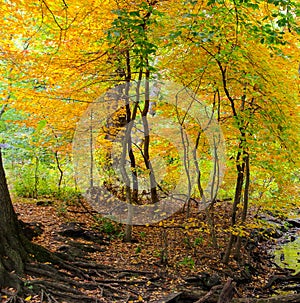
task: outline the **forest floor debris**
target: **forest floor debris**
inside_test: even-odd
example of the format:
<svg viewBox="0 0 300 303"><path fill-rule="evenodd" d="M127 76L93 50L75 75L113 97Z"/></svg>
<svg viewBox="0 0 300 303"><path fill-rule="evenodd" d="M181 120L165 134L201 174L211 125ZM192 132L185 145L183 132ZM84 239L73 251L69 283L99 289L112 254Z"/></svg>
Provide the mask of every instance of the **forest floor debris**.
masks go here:
<svg viewBox="0 0 300 303"><path fill-rule="evenodd" d="M249 244L245 238L242 260L232 259L227 265L221 262L223 252L227 239L226 235L229 219L227 210L229 202L217 204L218 212L214 215L215 225L218 230L217 247L212 246L205 212L197 214L196 206L192 217L186 218L186 213L178 213L163 222L154 225L133 227L133 243L126 243L122 241L123 227L119 224L101 217L81 201L80 203L68 203L60 201L53 201L46 203L32 199L17 199L14 204L19 217L31 231L28 235L37 243L48 249L62 260L61 264L46 263L42 264L27 264L26 269L26 282L32 291L23 298L24 302L121 302L218 302L223 294L225 303L235 294L235 300L246 298L256 299L278 294L278 284L293 281L296 287L285 293L290 296L297 295L297 274L293 279L293 272L275 267L267 251L267 242L257 239ZM1 290L2 302L17 302L21 299L14 295L14 289Z"/></svg>

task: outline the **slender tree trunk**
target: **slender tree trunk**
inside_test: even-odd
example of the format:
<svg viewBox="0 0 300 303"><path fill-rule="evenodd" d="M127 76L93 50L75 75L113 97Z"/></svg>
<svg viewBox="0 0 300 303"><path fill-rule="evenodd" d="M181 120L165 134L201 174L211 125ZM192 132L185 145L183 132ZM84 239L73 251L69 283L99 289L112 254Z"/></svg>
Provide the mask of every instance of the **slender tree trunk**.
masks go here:
<svg viewBox="0 0 300 303"><path fill-rule="evenodd" d="M236 220L238 205L239 204L241 199L242 191L244 180L244 163L240 164L237 164L237 169L238 172L236 184L235 195L232 210L231 222L231 226L234 227L236 223ZM232 234L230 236L229 242L227 246L226 251L224 255L223 261L226 265L228 263L231 251L236 238L237 237ZM237 163L240 161L240 152L238 152L237 159Z"/></svg>
<svg viewBox="0 0 300 303"><path fill-rule="evenodd" d="M35 156L35 164L34 181L34 189L33 198L37 198L38 196L38 192L39 176L39 160L38 156Z"/></svg>
<svg viewBox="0 0 300 303"><path fill-rule="evenodd" d="M62 192L61 191L61 186L63 178L63 174L64 174L60 164L58 153L58 151L55 151L55 156L57 168L59 172L59 178L57 186L58 186L58 193Z"/></svg>
<svg viewBox="0 0 300 303"><path fill-rule="evenodd" d="M187 179L188 187L187 198L188 198L186 202L185 200L185 204L187 205L186 213L186 217L189 218L190 216L190 200L192 188L191 178L190 171L190 166L189 151L190 145L189 140L184 131L183 130L183 123L184 121L181 122L180 129L181 141L183 146L184 152L184 167Z"/></svg>
<svg viewBox="0 0 300 303"><path fill-rule="evenodd" d="M90 124L89 128L90 134L90 140L89 144L90 144L89 148L90 156L90 188L93 188L94 178L93 172L94 168L94 157L93 152L94 154L93 147L93 127L92 123L93 119L93 111L91 111L90 118Z"/></svg>
<svg viewBox="0 0 300 303"><path fill-rule="evenodd" d="M157 185L153 168L150 159L149 149L150 147L150 133L148 121L147 116L149 111L150 101L150 87L149 89L150 72L148 66L149 65L148 60L146 57L146 62L147 68L146 72L145 91L145 103L144 108L142 112L142 117L144 132L144 147L143 154L144 161L146 168L149 172L150 188L151 199L151 203L155 203L159 201L157 190Z"/></svg>
<svg viewBox="0 0 300 303"><path fill-rule="evenodd" d="M241 220L241 224L244 224L246 220L248 211L249 196L250 178L250 167L249 154L247 153L245 153L246 155L244 159L245 163L245 185L243 197L243 208ZM238 236L236 244L236 249L235 247L236 253L235 251L235 256L238 260L240 258L241 242L241 238L242 237Z"/></svg>
<svg viewBox="0 0 300 303"><path fill-rule="evenodd" d="M134 201L137 201L138 189L138 182L137 178L135 158L132 149L132 141L131 134L136 111L132 114L131 112L130 103L129 93L131 77L131 71L130 54L128 49L126 52L126 65L127 71L126 76L125 97L126 119L127 124L126 125L125 136L124 136L122 152L121 159L121 168L120 166L123 182L125 183L126 199L128 206L127 223L125 227L124 242L131 242L132 238L132 226L133 210L132 205ZM131 168L131 174L133 182L133 189L132 194L130 186L131 182L126 170L126 159L127 151L129 156Z"/></svg>
<svg viewBox="0 0 300 303"><path fill-rule="evenodd" d="M201 171L200 169L198 160L197 155L197 150L199 146L199 143L202 132L198 132L197 139L196 138L195 146L193 150L193 154L194 164L196 168L197 176L197 187L201 198L203 197L204 191L201 182Z"/></svg>
<svg viewBox="0 0 300 303"><path fill-rule="evenodd" d="M130 152L130 148L129 148L131 140L131 124L127 124L126 126L125 137L124 136L122 151L120 165L120 169L123 181L125 183L126 201L128 204L128 210L127 221L125 229L124 241L129 242L131 242L132 236L132 224L133 212L132 205L133 201L132 197L130 183L131 185L130 179L126 170L126 157L127 151Z"/></svg>

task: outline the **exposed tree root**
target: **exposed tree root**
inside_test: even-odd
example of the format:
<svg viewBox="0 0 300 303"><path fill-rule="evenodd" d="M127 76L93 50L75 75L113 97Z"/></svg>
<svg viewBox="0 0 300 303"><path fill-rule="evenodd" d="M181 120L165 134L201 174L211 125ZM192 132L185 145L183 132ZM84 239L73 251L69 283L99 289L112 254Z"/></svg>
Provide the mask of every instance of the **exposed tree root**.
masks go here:
<svg viewBox="0 0 300 303"><path fill-rule="evenodd" d="M25 263L25 272L28 276L26 281L23 279L23 293L22 298L15 295L11 295L8 302L25 302L21 299L30 294L33 296L39 294L41 302L53 303L58 302L110 302L114 301L121 302L125 302L129 299L138 298L140 294L136 289L136 285L146 285L155 275L153 272L145 271L123 270L79 260L72 262L62 260L53 254L51 262L43 263Z"/></svg>
<svg viewBox="0 0 300 303"><path fill-rule="evenodd" d="M8 303L23 303L25 302L24 299L21 298L17 296L13 296L9 298L7 302Z"/></svg>
<svg viewBox="0 0 300 303"><path fill-rule="evenodd" d="M21 239L24 251L24 255L30 257L19 260L22 267L19 274L11 274L6 265L0 262L0 271L3 271L2 277L5 277L7 284L0 280L0 297L4 294L4 303L19 303L28 302L24 299L30 297L30 301L35 303L40 302L53 303L70 302L126 302L129 300L137 300L141 295L140 289L146 289L152 279L157 279L157 274L148 271L128 270L117 269L109 266L88 262L84 257L62 253L53 253L38 245L31 243L27 239L22 237Z"/></svg>
<svg viewBox="0 0 300 303"><path fill-rule="evenodd" d="M278 283L287 282L299 282L300 280L300 271L298 274L292 275L288 275L284 274L280 275L274 275L269 281L265 287L265 288L269 288L273 285Z"/></svg>

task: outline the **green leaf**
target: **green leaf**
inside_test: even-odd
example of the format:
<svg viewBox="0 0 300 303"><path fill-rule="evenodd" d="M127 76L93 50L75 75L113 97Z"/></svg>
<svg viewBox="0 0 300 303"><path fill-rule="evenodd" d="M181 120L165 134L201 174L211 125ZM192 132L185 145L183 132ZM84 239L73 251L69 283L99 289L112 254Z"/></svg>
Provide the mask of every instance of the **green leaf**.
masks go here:
<svg viewBox="0 0 300 303"><path fill-rule="evenodd" d="M41 131L46 125L47 124L47 120L41 120L40 122L39 120L36 130L37 132Z"/></svg>
<svg viewBox="0 0 300 303"><path fill-rule="evenodd" d="M207 2L207 6L209 6L216 3L216 0L210 0Z"/></svg>

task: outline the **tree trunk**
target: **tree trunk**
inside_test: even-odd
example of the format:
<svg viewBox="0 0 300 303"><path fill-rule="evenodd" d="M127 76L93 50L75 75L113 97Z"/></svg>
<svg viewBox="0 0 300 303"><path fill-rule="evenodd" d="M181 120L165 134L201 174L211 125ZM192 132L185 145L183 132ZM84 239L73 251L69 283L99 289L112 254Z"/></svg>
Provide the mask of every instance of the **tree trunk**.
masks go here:
<svg viewBox="0 0 300 303"><path fill-rule="evenodd" d="M27 254L22 242L19 230L17 216L13 208L7 184L2 161L2 156L0 150L0 201L1 205L0 218L0 244L1 242L0 251L0 286L3 287L7 286L18 287L18 282L17 275L23 274L23 265L27 258ZM13 270L15 274L12 274Z"/></svg>
<svg viewBox="0 0 300 303"><path fill-rule="evenodd" d="M39 259L46 260L49 258L50 254L48 251L36 245L32 244L29 240L23 233L12 204L8 188L5 174L3 166L2 156L0 148L0 289L4 287L12 287L20 291L22 284L19 277L24 273L24 266L25 262L30 260L34 256ZM41 258L41 253L43 253L44 258Z"/></svg>

